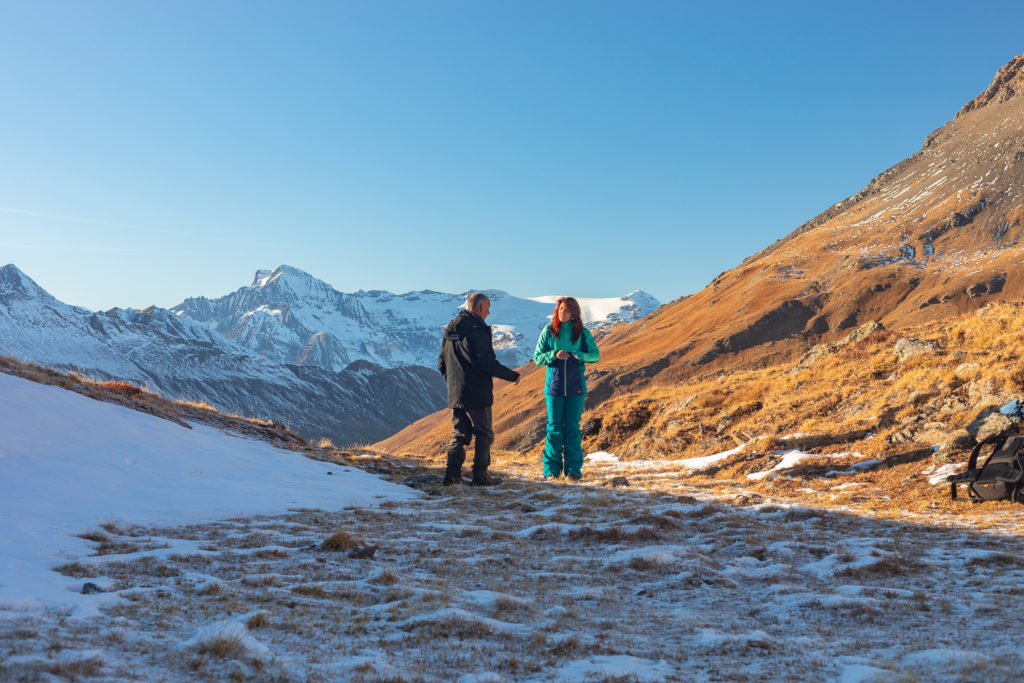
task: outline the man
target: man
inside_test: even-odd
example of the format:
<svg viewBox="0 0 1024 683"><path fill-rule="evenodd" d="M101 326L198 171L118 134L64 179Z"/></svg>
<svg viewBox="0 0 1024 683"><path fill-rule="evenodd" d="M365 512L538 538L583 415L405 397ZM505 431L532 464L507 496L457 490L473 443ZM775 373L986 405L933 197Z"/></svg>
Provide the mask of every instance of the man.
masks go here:
<svg viewBox="0 0 1024 683"><path fill-rule="evenodd" d="M447 464L443 482L445 486L462 483L461 469L465 459L465 448L475 436L475 450L471 486L485 486L499 484L502 479L488 475L487 470L490 464L490 447L494 439L492 426L493 376L512 382L519 383L519 374L498 362L493 351L491 329L485 322L490 310L490 300L484 293L473 293L468 298L464 308L445 328L437 368L446 379L448 388L448 406L452 411L453 434L447 453Z"/></svg>

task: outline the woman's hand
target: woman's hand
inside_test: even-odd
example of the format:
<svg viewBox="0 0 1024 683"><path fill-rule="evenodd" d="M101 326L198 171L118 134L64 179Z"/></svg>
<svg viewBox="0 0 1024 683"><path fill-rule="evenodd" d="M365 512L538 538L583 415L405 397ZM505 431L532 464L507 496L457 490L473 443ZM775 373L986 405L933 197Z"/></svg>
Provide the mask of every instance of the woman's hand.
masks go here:
<svg viewBox="0 0 1024 683"><path fill-rule="evenodd" d="M564 350L560 350L556 352L556 358L562 360L569 358L570 354Z"/></svg>

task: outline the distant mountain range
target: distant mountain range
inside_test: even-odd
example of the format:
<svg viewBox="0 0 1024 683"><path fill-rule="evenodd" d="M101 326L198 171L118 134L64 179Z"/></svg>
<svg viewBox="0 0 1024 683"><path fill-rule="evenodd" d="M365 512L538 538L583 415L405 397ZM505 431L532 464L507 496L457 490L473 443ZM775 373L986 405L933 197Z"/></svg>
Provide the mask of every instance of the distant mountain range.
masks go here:
<svg viewBox="0 0 1024 683"><path fill-rule="evenodd" d="M102 379L122 379L142 384L173 398L204 401L229 412L278 420L311 438L329 437L338 445L379 440L445 404L444 382L434 367L442 326L456 313L465 296L428 292L397 295L379 291L344 294L299 269L283 266L273 271L259 271L251 285L219 299L191 298L170 310L155 307L94 312L58 301L12 264L0 268L0 354ZM550 303L520 299L492 290L492 314L497 344L506 363L517 365L529 358L537 331L552 308ZM596 326L633 318L659 305L652 297L638 293L619 300L583 300L602 315Z"/></svg>
<svg viewBox="0 0 1024 683"><path fill-rule="evenodd" d="M171 309L274 361L342 370L358 359L389 367L412 365L435 366L442 326L461 308L468 293L449 294L426 290L398 295L383 290L341 293L324 282L296 268L284 265L272 271L258 270L252 284L218 299L190 298ZM552 312L555 297L519 298L498 290L485 290L492 302L489 324L493 327L496 352L503 363L514 368L529 361L540 332ZM580 299L587 324L592 330L638 319L661 306L657 300L640 290L617 299Z"/></svg>

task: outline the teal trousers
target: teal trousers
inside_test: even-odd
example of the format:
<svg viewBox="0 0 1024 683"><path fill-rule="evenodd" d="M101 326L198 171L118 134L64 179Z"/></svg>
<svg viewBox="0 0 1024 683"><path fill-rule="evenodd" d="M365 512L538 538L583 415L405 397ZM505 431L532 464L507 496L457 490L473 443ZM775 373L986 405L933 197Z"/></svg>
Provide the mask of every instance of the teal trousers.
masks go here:
<svg viewBox="0 0 1024 683"><path fill-rule="evenodd" d="M582 436L580 426L584 403L584 395L566 397L545 395L548 418L543 463L544 475L560 476L563 472L568 476L580 476L584 458L582 450Z"/></svg>

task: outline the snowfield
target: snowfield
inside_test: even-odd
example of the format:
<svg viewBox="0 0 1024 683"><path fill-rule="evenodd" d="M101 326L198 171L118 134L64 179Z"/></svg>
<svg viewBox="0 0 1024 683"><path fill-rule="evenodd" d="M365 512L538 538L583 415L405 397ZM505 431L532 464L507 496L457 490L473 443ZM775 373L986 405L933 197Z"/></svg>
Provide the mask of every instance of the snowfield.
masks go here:
<svg viewBox="0 0 1024 683"><path fill-rule="evenodd" d="M227 435L203 424L186 429L170 421L13 376L0 374L0 515L5 532L0 540L0 608L70 608L73 615L98 600L73 591L66 578L50 570L55 562L74 560L78 555L90 552L90 542L74 536L100 525L133 524L164 525L191 524L222 518L287 511L291 508L338 507L350 504L369 504L382 499L407 500L418 495L406 487L391 484L355 468L344 468L304 458L260 442Z"/></svg>
<svg viewBox="0 0 1024 683"><path fill-rule="evenodd" d="M435 475L397 466L390 476L420 489L397 485L348 466L323 463L197 426L191 429L0 374L0 511L5 529L0 554L0 679L193 680L667 681L828 680L834 681L1015 680L1024 666L1017 633L1020 585L1024 585L1024 544L1018 531L995 533L779 504L732 505L680 480L676 491L646 491L635 482L657 473L658 463L635 464L606 453L587 460L584 485L535 481L520 471L501 487L438 489ZM608 477L626 474L634 484L627 487L601 486ZM82 594L87 583L100 592Z"/></svg>

